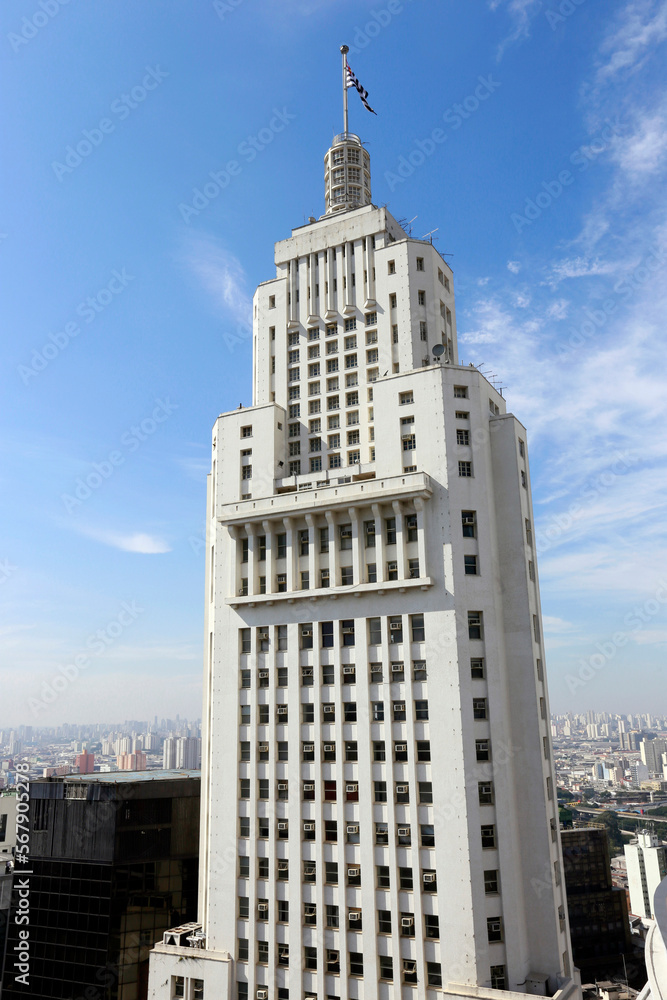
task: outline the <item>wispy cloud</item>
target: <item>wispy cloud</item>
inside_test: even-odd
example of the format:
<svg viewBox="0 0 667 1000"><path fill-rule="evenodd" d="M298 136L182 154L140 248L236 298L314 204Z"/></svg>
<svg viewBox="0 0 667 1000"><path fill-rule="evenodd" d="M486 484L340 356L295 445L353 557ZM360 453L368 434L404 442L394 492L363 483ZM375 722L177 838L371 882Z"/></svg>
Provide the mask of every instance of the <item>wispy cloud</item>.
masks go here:
<svg viewBox="0 0 667 1000"><path fill-rule="evenodd" d="M616 24L601 45L600 54L601 58L597 69L596 80L599 85L608 83L620 74L636 73L641 68L655 46L667 39L667 3L663 0L634 0L624 6L618 17Z"/></svg>
<svg viewBox="0 0 667 1000"><path fill-rule="evenodd" d="M542 0L488 0L489 8L494 12L499 9L505 11L510 21L510 30L500 43L497 50L497 60L500 61L508 47L529 37L530 33L530 26L533 18L540 9Z"/></svg>
<svg viewBox="0 0 667 1000"><path fill-rule="evenodd" d="M252 325L252 301L247 289L247 281L245 272L238 258L223 246L221 242L214 237L206 234L187 234L180 260L212 299L215 307L234 320L241 329L250 330Z"/></svg>
<svg viewBox="0 0 667 1000"><path fill-rule="evenodd" d="M521 265L519 261L511 260L507 262L507 268L511 273L516 274L521 270Z"/></svg>
<svg viewBox="0 0 667 1000"><path fill-rule="evenodd" d="M114 532L104 529L89 526L75 525L75 529L81 534L101 543L124 551L139 554L161 554L171 551L169 544L164 540L156 536L145 533L138 532L127 534Z"/></svg>
<svg viewBox="0 0 667 1000"><path fill-rule="evenodd" d="M633 133L616 142L611 155L621 168L633 179L644 181L647 175L653 174L663 166L667 152L667 115L662 109L639 115Z"/></svg>

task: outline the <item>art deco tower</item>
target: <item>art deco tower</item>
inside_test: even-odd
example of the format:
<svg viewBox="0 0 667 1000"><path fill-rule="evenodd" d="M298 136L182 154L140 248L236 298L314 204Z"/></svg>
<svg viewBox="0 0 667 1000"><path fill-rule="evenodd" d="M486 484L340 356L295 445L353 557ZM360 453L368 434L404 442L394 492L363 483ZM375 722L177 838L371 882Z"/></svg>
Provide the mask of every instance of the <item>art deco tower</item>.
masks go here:
<svg viewBox="0 0 667 1000"><path fill-rule="evenodd" d="M385 209L371 204L370 158L356 134L338 134L325 157L325 213L275 245L276 276L258 286L253 303L254 405L221 415L214 426L208 498L208 552L200 926L176 930L152 953L150 997L256 1000L499 997L498 991L574 996L551 751L526 435L497 390L472 366L459 366L452 271L431 242L412 238Z"/></svg>

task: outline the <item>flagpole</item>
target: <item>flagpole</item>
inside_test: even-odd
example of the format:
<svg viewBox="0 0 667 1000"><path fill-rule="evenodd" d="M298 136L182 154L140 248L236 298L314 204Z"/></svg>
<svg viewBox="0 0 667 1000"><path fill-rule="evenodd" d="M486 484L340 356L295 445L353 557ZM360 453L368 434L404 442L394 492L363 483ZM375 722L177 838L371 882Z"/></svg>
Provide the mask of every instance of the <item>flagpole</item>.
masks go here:
<svg viewBox="0 0 667 1000"><path fill-rule="evenodd" d="M348 77L347 70L347 54L350 48L346 45L343 45L339 48L342 54L343 96L344 124L344 134L347 135L348 131L348 94L347 81Z"/></svg>

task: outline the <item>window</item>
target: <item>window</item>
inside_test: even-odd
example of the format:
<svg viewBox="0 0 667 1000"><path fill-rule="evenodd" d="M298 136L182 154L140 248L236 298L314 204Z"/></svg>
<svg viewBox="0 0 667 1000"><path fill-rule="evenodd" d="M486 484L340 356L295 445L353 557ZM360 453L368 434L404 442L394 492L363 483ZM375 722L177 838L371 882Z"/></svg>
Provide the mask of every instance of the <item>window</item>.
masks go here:
<svg viewBox="0 0 667 1000"><path fill-rule="evenodd" d="M327 949L326 956L326 966L328 974L340 974L340 966L339 953L337 950Z"/></svg>
<svg viewBox="0 0 667 1000"><path fill-rule="evenodd" d="M326 905L326 926L334 929L339 927L339 907L336 905Z"/></svg>
<svg viewBox="0 0 667 1000"><path fill-rule="evenodd" d="M304 949L304 966L306 970L314 971L317 970L317 947L310 947L306 946Z"/></svg>
<svg viewBox="0 0 667 1000"><path fill-rule="evenodd" d="M350 723L357 722L357 707L356 703L352 702L346 702L343 704L344 714L344 721Z"/></svg>
<svg viewBox="0 0 667 1000"><path fill-rule="evenodd" d="M389 561L386 566L387 578L389 581L398 579L398 565L397 561Z"/></svg>
<svg viewBox="0 0 667 1000"><path fill-rule="evenodd" d="M388 866L377 865L376 868L377 888L386 889L390 889L390 870Z"/></svg>
<svg viewBox="0 0 667 1000"><path fill-rule="evenodd" d="M428 938L439 939L439 917L436 915L424 914L424 922L425 936Z"/></svg>
<svg viewBox="0 0 667 1000"><path fill-rule="evenodd" d="M420 321L420 337L421 341L426 342L428 338L427 329L427 323L424 321ZM425 361L428 362L429 358L426 358Z"/></svg>
<svg viewBox="0 0 667 1000"><path fill-rule="evenodd" d="M466 446L470 444L470 438L469 431L466 429L457 428L456 435L457 445L462 446Z"/></svg>
<svg viewBox="0 0 667 1000"><path fill-rule="evenodd" d="M387 786L385 781L374 781L374 802L379 803L387 803Z"/></svg>
<svg viewBox="0 0 667 1000"><path fill-rule="evenodd" d="M521 484L524 489L528 488L527 487L527 481L526 474L524 470L520 470Z"/></svg>
<svg viewBox="0 0 667 1000"><path fill-rule="evenodd" d="M482 611L469 611L467 616L468 620L468 629L469 639L473 640L478 639L482 639L483 634L482 617Z"/></svg>
<svg viewBox="0 0 667 1000"><path fill-rule="evenodd" d="M244 741L240 743L240 761L250 761L250 743Z"/></svg>
<svg viewBox="0 0 667 1000"><path fill-rule="evenodd" d="M345 331L348 332L356 330L357 323L356 318L349 318L345 320ZM355 339L356 342L356 338L346 338L346 344L348 340Z"/></svg>
<svg viewBox="0 0 667 1000"><path fill-rule="evenodd" d="M433 800L432 783L428 781L418 781L418 798L420 804L432 804Z"/></svg>
<svg viewBox="0 0 667 1000"><path fill-rule="evenodd" d="M404 663L400 661L396 661L391 663L390 674L392 682L398 682L404 680Z"/></svg>
<svg viewBox="0 0 667 1000"><path fill-rule="evenodd" d="M385 981L393 982L393 960L392 956L380 955L378 960L379 964L379 979ZM388 911L379 911L382 912L390 912Z"/></svg>
<svg viewBox="0 0 667 1000"><path fill-rule="evenodd" d="M533 615L533 628L534 638L537 643L541 642L540 641L540 633L539 620L537 615Z"/></svg>
<svg viewBox="0 0 667 1000"><path fill-rule="evenodd" d="M320 588L328 588L330 585L330 573L328 568L325 568L320 571Z"/></svg>
<svg viewBox="0 0 667 1000"><path fill-rule="evenodd" d="M412 675L414 681L422 681L427 679L426 661L422 660L415 660L413 663L413 671Z"/></svg>
<svg viewBox="0 0 667 1000"><path fill-rule="evenodd" d="M251 632L250 628L240 629L241 649L241 653L251 653Z"/></svg>
<svg viewBox="0 0 667 1000"><path fill-rule="evenodd" d="M424 290L418 290L418 304L421 305L425 305L426 303L426 294Z"/></svg>
<svg viewBox="0 0 667 1000"><path fill-rule="evenodd" d="M238 961L248 961L248 939L240 938L238 940ZM176 977L177 980L183 977ZM179 994L174 994L177 996Z"/></svg>
<svg viewBox="0 0 667 1000"><path fill-rule="evenodd" d="M276 535L277 549L277 559L285 558L287 554L287 537L286 533L280 533Z"/></svg>
<svg viewBox="0 0 667 1000"><path fill-rule="evenodd" d="M489 761L491 758L491 747L490 740L487 739L475 740L476 756L477 761Z"/></svg>
<svg viewBox="0 0 667 1000"><path fill-rule="evenodd" d="M418 740L416 745L417 749L417 762L427 762L431 760L430 741L428 740Z"/></svg>
<svg viewBox="0 0 667 1000"><path fill-rule="evenodd" d="M486 698L475 698L473 701L473 717L477 720L484 720L488 718L487 709L487 702Z"/></svg>
<svg viewBox="0 0 667 1000"><path fill-rule="evenodd" d="M525 526L526 540L527 544L532 547L533 543L533 539L532 528L531 523L529 519L525 519Z"/></svg>
<svg viewBox="0 0 667 1000"><path fill-rule="evenodd" d="M388 845L389 842L388 837L388 825L385 823L375 823L375 841L376 845Z"/></svg>
<svg viewBox="0 0 667 1000"><path fill-rule="evenodd" d="M337 795L336 785L336 781L324 781L324 801L336 801Z"/></svg>
<svg viewBox="0 0 667 1000"><path fill-rule="evenodd" d="M396 273L395 260L389 260L388 263L388 274L392 275Z"/></svg>
<svg viewBox="0 0 667 1000"><path fill-rule="evenodd" d="M366 344L368 345L377 343L378 339L377 330L370 330L366 332Z"/></svg>
<svg viewBox="0 0 667 1000"><path fill-rule="evenodd" d="M502 927L502 921L500 917L491 917L487 919L487 934L489 943L498 942L502 942L503 938Z"/></svg>
<svg viewBox="0 0 667 1000"><path fill-rule="evenodd" d="M494 796L493 783L489 781L490 782L478 782L478 796L480 805L492 805L494 800Z"/></svg>
<svg viewBox="0 0 667 1000"><path fill-rule="evenodd" d="M405 826L401 826L397 827L397 844L400 846L411 846L411 829L409 825Z"/></svg>
<svg viewBox="0 0 667 1000"><path fill-rule="evenodd" d="M414 702L415 708L415 721L427 721L429 717L428 704L428 700L417 700Z"/></svg>
<svg viewBox="0 0 667 1000"><path fill-rule="evenodd" d="M430 824L424 824L420 826L420 836L421 846L427 848L431 848L435 846L435 839L434 826Z"/></svg>
<svg viewBox="0 0 667 1000"><path fill-rule="evenodd" d="M383 679L383 667L382 663L374 662L369 664L370 678L371 683L381 683Z"/></svg>
<svg viewBox="0 0 667 1000"><path fill-rule="evenodd" d="M241 438L248 438L252 437L252 425L241 426Z"/></svg>
<svg viewBox="0 0 667 1000"><path fill-rule="evenodd" d="M424 271L424 259L420 257L416 257L416 269L419 271Z"/></svg>
<svg viewBox="0 0 667 1000"><path fill-rule="evenodd" d="M321 622L320 625L321 647L326 648L331 648L334 644L333 622Z"/></svg>
<svg viewBox="0 0 667 1000"><path fill-rule="evenodd" d="M402 451L410 451L416 449L416 438L415 434L411 434L402 436Z"/></svg>
<svg viewBox="0 0 667 1000"><path fill-rule="evenodd" d="M414 614L409 616L410 618L411 637L413 642L423 642L425 639L424 618L423 614Z"/></svg>
<svg viewBox="0 0 667 1000"><path fill-rule="evenodd" d="M507 990L507 980L506 969L504 965L496 965L490 967L491 988L499 990Z"/></svg>
<svg viewBox="0 0 667 1000"><path fill-rule="evenodd" d="M466 478L472 478L472 462L468 461L458 461L458 469L459 477Z"/></svg>
<svg viewBox="0 0 667 1000"><path fill-rule="evenodd" d="M389 639L390 643L401 643L403 640L403 625L402 616L393 616L388 619L389 631Z"/></svg>
<svg viewBox="0 0 667 1000"><path fill-rule="evenodd" d="M367 566L367 583L373 583L377 582L377 567L375 563L369 563Z"/></svg>
<svg viewBox="0 0 667 1000"><path fill-rule="evenodd" d="M328 820L324 822L325 831L325 835L324 839L328 842L337 842L337 821L333 820Z"/></svg>
<svg viewBox="0 0 667 1000"><path fill-rule="evenodd" d="M461 511L462 525L462 536L465 537L472 538L476 537L476 511Z"/></svg>
<svg viewBox="0 0 667 1000"><path fill-rule="evenodd" d="M393 702L392 709L393 721L406 721L406 706L404 701Z"/></svg>
<svg viewBox="0 0 667 1000"><path fill-rule="evenodd" d="M456 385L453 387L454 391L454 398L468 398L468 389L466 386Z"/></svg>
<svg viewBox="0 0 667 1000"><path fill-rule="evenodd" d="M408 891L413 889L413 873L412 868L406 867L399 867L399 888Z"/></svg>
<svg viewBox="0 0 667 1000"><path fill-rule="evenodd" d="M302 704L302 723L306 724L310 724L314 722L314 704L306 702Z"/></svg>
<svg viewBox="0 0 667 1000"><path fill-rule="evenodd" d="M402 742L394 742L394 760L398 762L406 762L408 759L408 753L407 744Z"/></svg>
<svg viewBox="0 0 667 1000"><path fill-rule="evenodd" d="M483 825L481 828L481 840L483 849L494 849L496 846L496 834L494 825Z"/></svg>
<svg viewBox="0 0 667 1000"><path fill-rule="evenodd" d="M304 924L311 926L315 926L317 921L316 918L316 903L304 903L304 915L303 920Z"/></svg>
<svg viewBox="0 0 667 1000"><path fill-rule="evenodd" d="M396 517L393 517L385 519L385 528L386 544L389 545L396 544Z"/></svg>
<svg viewBox="0 0 667 1000"><path fill-rule="evenodd" d="M350 972L350 976L363 976L363 954L361 953L349 952Z"/></svg>
<svg viewBox="0 0 667 1000"><path fill-rule="evenodd" d="M409 542L414 542L418 540L418 535L417 514L409 514L405 516L405 522L406 540Z"/></svg>
<svg viewBox="0 0 667 1000"><path fill-rule="evenodd" d="M497 870L484 870L484 886L486 894L499 894L499 881L498 876L499 874Z"/></svg>
<svg viewBox="0 0 667 1000"><path fill-rule="evenodd" d="M338 866L337 862L325 862L325 883L334 885L338 884Z"/></svg>
<svg viewBox="0 0 667 1000"><path fill-rule="evenodd" d="M427 981L429 986L438 987L442 987L442 979L441 964L434 962L427 962Z"/></svg>

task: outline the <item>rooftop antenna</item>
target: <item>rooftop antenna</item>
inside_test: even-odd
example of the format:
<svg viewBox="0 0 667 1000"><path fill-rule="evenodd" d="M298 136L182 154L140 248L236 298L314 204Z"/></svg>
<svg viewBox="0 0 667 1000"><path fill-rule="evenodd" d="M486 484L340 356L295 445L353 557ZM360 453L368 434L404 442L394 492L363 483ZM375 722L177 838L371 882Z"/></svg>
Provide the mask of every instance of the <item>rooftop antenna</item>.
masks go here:
<svg viewBox="0 0 667 1000"><path fill-rule="evenodd" d="M436 227L436 228L424 235L422 238L424 240L430 237L431 237L431 243L433 242L432 237L433 233L437 232L439 229L439 227Z"/></svg>

